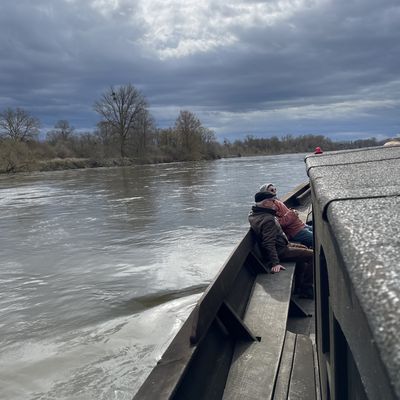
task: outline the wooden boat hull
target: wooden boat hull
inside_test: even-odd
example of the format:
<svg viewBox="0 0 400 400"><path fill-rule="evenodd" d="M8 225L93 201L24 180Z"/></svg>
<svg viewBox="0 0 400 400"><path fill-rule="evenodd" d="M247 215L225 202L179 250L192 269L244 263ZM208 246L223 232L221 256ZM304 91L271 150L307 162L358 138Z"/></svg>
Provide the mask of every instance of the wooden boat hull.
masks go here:
<svg viewBox="0 0 400 400"><path fill-rule="evenodd" d="M243 321L255 291L256 281L260 275L266 275L269 271L263 263L254 233L249 230L230 256L214 280L205 291L198 303L174 338L158 363L139 390L134 399L220 399L224 397L228 381L236 380L230 374L233 360L241 344L254 342L262 340ZM296 207L305 209L304 205L309 197L309 185L305 182L282 199L288 207ZM291 292L292 271L287 276L285 299L280 301L283 305L283 315L287 315ZM274 384L273 378L268 390L272 392ZM277 282L269 290L278 289ZM286 324L286 316L282 322L284 330ZM284 334L279 344L283 346ZM281 294L277 290L276 297ZM273 275L269 274L270 281Z"/></svg>

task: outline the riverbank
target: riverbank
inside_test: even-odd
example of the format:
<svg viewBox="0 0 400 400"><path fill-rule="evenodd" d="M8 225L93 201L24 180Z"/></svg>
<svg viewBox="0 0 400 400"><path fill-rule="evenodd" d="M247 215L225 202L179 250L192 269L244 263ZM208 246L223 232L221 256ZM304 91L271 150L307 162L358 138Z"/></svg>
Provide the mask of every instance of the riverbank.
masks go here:
<svg viewBox="0 0 400 400"><path fill-rule="evenodd" d="M67 159L55 159L43 161L40 161L37 166L37 171L52 171L61 170L76 169L89 168L106 167L129 166L144 163L134 159L129 158L109 159L99 159L101 160L82 158L69 158Z"/></svg>
<svg viewBox="0 0 400 400"><path fill-rule="evenodd" d="M154 156L136 158L104 158L100 159L88 158L57 158L42 160L34 159L30 159L22 161L15 157L10 157L6 159L0 160L0 174L42 171L54 171L76 169L94 168L103 167L118 167L140 165L165 163L169 163L190 160L180 160L167 156ZM215 155L214 158L203 158L204 161L223 158L234 158L244 156L256 156L301 153L301 151L278 151L274 152L269 152L264 154L248 152L244 154L239 153L221 156L222 155ZM396 138L381 144L385 146L399 146L400 142Z"/></svg>
<svg viewBox="0 0 400 400"><path fill-rule="evenodd" d="M139 165L175 162L177 160L163 159L145 159L123 158L98 159L82 158L67 158L63 159L59 158L54 158L56 159L26 161L22 163L8 164L4 164L0 166L0 174L19 173L23 172L48 171L54 171L76 169L107 167L117 167Z"/></svg>
<svg viewBox="0 0 400 400"><path fill-rule="evenodd" d="M0 168L0 172L1 174L25 172L44 171L51 171L86 168L105 167L125 165L131 165L131 163L126 160L113 160L109 159L100 161L91 159L81 158L73 158L63 159L58 158L54 159L41 161L35 160L18 163L4 163Z"/></svg>

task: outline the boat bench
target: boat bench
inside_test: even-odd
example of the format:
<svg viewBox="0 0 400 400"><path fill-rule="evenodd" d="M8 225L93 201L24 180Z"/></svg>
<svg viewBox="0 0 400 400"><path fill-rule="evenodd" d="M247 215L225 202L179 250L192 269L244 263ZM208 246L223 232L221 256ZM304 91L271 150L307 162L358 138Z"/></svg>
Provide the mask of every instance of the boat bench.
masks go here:
<svg viewBox="0 0 400 400"><path fill-rule="evenodd" d="M284 399L284 381L288 389L292 388L292 384L287 385L292 380L292 374L296 378L293 383L293 392L298 391L297 386L301 386L301 377L297 378L299 368L294 368L294 359L297 365L300 360L299 356L295 356L296 342L298 336L286 331L287 319L290 311L296 314L301 311L292 298L292 288L295 263L283 263L287 269L277 274L258 274L255 281L252 294L243 320L245 324L258 340L252 342L238 341L236 345L224 392L223 399L239 399L243 400L258 399ZM313 364L311 363L309 368L313 375ZM295 386L296 379L300 383ZM312 357L312 347L310 342L311 355ZM298 397L304 399L309 397ZM307 357L311 356L307 352Z"/></svg>

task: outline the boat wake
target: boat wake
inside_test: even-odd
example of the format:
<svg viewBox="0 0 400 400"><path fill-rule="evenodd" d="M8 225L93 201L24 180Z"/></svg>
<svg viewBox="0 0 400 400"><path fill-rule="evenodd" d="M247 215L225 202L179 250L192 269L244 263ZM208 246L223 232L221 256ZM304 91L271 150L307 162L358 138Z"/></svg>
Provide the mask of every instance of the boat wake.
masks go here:
<svg viewBox="0 0 400 400"><path fill-rule="evenodd" d="M191 286L183 289L175 290L167 290L159 292L152 294L147 294L143 296L133 298L128 300L123 303L118 305L119 310L130 314L143 311L172 301L178 299L185 297L190 296L197 294L201 294L206 289L210 282L202 284Z"/></svg>
<svg viewBox="0 0 400 400"><path fill-rule="evenodd" d="M200 296L201 287L193 287L180 291L173 291L159 295L147 296L133 300L146 309L133 315L122 316L93 325L84 327L49 340L30 341L21 346L9 347L2 355L2 364L0 368L0 398L45 400L54 399L64 400L71 399L85 400L104 399L116 399L120 400L131 399L159 359L193 308Z"/></svg>

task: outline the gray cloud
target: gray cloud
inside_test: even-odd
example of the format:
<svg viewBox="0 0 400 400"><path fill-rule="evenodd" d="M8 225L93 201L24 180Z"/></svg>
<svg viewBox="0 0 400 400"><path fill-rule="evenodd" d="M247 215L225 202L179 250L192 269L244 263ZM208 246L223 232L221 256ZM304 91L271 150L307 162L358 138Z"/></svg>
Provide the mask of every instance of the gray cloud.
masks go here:
<svg viewBox="0 0 400 400"><path fill-rule="evenodd" d="M245 134L266 135L320 133L337 138L366 137L374 135L393 136L399 132L398 112L400 100L400 6L398 1L315 0L235 1L153 0L124 1L112 0L95 0L84 2L73 0L18 0L3 0L0 4L0 49L3 56L0 60L0 108L21 106L41 119L44 126L51 127L58 119L69 119L76 128L92 129L98 119L92 108L93 102L111 85L132 83L144 93L160 126L172 125L180 109L189 109L197 113L203 122L214 129L219 136L238 137Z"/></svg>

